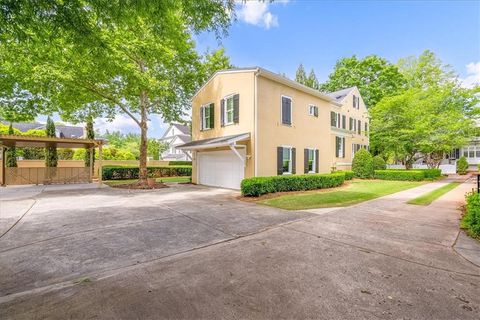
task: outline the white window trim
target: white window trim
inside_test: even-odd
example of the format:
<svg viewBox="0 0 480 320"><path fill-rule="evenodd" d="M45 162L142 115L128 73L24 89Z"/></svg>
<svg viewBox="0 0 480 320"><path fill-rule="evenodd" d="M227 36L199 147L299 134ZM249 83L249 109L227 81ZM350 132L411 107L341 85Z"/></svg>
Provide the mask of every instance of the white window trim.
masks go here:
<svg viewBox="0 0 480 320"><path fill-rule="evenodd" d="M202 109L203 109L210 106L213 102L209 102L209 103L201 105L200 109L200 113L202 117L201 130L201 131L205 131L213 129L211 128L205 128L205 116L204 118L205 113L202 114ZM210 124L211 123L207 124L210 125Z"/></svg>
<svg viewBox="0 0 480 320"><path fill-rule="evenodd" d="M281 115L280 119L280 123L285 126L293 126L293 100L290 96L282 95L281 94L280 105L280 115ZM290 99L291 103L290 116L291 123L289 124L284 124L283 121L283 116L282 103L283 98L287 98Z"/></svg>
<svg viewBox="0 0 480 320"><path fill-rule="evenodd" d="M230 125L234 124L234 106L233 104L232 115L232 120L231 122L227 122L227 99L233 98L237 93L233 93L228 95L223 98L224 102L224 126Z"/></svg>
<svg viewBox="0 0 480 320"><path fill-rule="evenodd" d="M339 113L337 113L337 119L336 128L339 128L340 130L341 126L341 114Z"/></svg>
<svg viewBox="0 0 480 320"><path fill-rule="evenodd" d="M287 172L283 172L282 175L291 175L292 173L292 151L293 147L292 146L282 145L282 169L283 167L283 149L288 148L289 150L289 155L290 159L289 164L289 171Z"/></svg>
<svg viewBox="0 0 480 320"><path fill-rule="evenodd" d="M341 141L340 143L338 155L338 158L344 158L344 154L345 150L343 150L343 147L344 141L342 141L342 139L345 140L345 137L337 136L340 140Z"/></svg>
<svg viewBox="0 0 480 320"><path fill-rule="evenodd" d="M308 114L311 116L315 116L315 108L317 108L317 106L313 104L309 104L308 107L309 107ZM313 108L313 113L311 112L312 110L312 106Z"/></svg>
<svg viewBox="0 0 480 320"><path fill-rule="evenodd" d="M316 165L316 160L317 162L316 156L317 158L316 151L318 149L314 148L306 148L307 150L312 151L313 151L313 163L312 167L313 171L309 171L308 173L310 174L312 173L316 173L317 170Z"/></svg>

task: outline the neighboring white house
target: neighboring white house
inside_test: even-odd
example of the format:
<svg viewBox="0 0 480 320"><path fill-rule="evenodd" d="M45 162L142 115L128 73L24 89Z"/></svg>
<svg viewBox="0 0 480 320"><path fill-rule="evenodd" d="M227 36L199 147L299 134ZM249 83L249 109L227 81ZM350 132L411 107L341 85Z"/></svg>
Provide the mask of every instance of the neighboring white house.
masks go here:
<svg viewBox="0 0 480 320"><path fill-rule="evenodd" d="M182 145L191 141L191 134L189 126L181 124L176 123L172 123L159 141L162 143L166 143L169 147L166 151L161 154L161 159L168 160L191 161L191 153L188 151L184 151L176 148L176 146Z"/></svg>

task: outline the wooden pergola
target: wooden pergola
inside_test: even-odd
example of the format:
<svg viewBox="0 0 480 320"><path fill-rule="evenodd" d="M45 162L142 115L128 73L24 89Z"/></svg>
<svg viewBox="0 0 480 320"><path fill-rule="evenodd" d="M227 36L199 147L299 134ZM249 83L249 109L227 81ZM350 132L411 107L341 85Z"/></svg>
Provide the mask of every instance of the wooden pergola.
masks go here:
<svg viewBox="0 0 480 320"><path fill-rule="evenodd" d="M49 137L43 136L32 136L10 135L0 135L0 144L2 159L2 173L0 179L1 185L5 187L6 181L6 160L5 158L6 150L11 147L17 147L21 148L30 147L44 148L48 147L77 149L82 148L88 149L91 151L98 147L99 156L98 163L99 171L98 178L100 186L102 182L102 146L104 142L102 140L98 140L70 138ZM90 163L92 167L90 169L90 181L92 177L93 165L93 152L90 152Z"/></svg>

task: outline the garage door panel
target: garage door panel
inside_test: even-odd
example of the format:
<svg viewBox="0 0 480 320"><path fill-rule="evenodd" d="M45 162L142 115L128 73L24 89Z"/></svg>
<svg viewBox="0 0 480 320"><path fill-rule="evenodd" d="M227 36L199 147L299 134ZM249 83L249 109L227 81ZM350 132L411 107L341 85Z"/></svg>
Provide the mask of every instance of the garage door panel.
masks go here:
<svg viewBox="0 0 480 320"><path fill-rule="evenodd" d="M199 183L204 185L222 187L226 188L239 189L241 181L244 177L244 166L241 160L231 151L218 151L214 152L206 152L198 154L198 158ZM245 150L238 149L239 153L245 158Z"/></svg>

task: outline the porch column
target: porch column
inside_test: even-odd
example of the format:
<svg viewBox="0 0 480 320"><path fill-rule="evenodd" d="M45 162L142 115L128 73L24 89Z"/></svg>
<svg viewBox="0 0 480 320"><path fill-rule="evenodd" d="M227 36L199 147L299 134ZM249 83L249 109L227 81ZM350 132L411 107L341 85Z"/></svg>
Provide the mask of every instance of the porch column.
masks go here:
<svg viewBox="0 0 480 320"><path fill-rule="evenodd" d="M102 144L99 144L99 155L98 164L99 170L98 175L99 187L101 187L102 183L102 177L103 173L102 166Z"/></svg>

